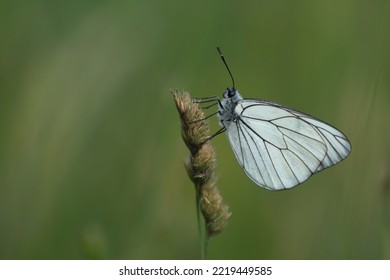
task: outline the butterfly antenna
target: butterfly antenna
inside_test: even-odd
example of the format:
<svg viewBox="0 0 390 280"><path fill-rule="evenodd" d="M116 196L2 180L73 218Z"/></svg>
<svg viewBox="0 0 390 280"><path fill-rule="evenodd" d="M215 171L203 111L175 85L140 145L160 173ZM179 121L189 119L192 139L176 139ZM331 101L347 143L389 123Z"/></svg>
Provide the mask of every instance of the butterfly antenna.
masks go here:
<svg viewBox="0 0 390 280"><path fill-rule="evenodd" d="M235 90L235 84L233 76L228 66L228 65L225 60L224 56L221 51L219 47L217 47L218 53L219 51L220 56L228 71L228 73L229 73L232 80L233 87Z"/></svg>

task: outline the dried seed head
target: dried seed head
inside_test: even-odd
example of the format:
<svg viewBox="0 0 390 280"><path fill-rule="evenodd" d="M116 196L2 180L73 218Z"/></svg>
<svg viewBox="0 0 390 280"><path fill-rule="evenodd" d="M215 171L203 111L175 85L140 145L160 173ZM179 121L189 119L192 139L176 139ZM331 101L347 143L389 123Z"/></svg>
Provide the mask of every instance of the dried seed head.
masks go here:
<svg viewBox="0 0 390 280"><path fill-rule="evenodd" d="M182 137L184 141L191 153L185 163L186 170L190 178L194 183L196 188L200 193L200 209L205 219L208 236L212 236L221 232L226 224L231 214L229 211L228 206L223 203L223 199L216 186L215 165L216 167L216 156L215 151L210 142L205 140L210 134L208 123L205 119L203 111L198 107L197 103L193 102L188 91L181 94L177 91L172 91L173 97L180 116Z"/></svg>

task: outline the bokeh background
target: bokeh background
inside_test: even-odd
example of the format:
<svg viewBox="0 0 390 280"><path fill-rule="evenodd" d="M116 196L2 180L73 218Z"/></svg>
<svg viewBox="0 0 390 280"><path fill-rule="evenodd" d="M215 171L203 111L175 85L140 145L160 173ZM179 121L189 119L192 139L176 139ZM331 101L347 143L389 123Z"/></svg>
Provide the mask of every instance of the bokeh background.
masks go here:
<svg viewBox="0 0 390 280"><path fill-rule="evenodd" d="M42 1L0 1L0 259L199 259L200 253L195 206L195 192L182 164L188 153L180 135L179 120L169 89L189 90L193 96L202 97L221 94L232 83L214 47L221 46L235 76L237 87L244 97L267 99L309 113L334 125L348 136L352 144L352 154L340 164L317 175L291 191L271 192L255 186L239 167L224 134L212 140L218 155L219 188L233 214L225 231L209 241L209 259L390 259L390 134L389 130L390 88L390 4L387 0L213 1ZM212 131L219 129L215 118L211 123Z"/></svg>

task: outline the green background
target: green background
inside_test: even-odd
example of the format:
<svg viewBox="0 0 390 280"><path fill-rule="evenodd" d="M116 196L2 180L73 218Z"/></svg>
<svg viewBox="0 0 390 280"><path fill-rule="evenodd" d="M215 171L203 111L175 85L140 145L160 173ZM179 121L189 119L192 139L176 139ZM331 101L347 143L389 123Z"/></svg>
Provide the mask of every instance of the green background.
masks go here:
<svg viewBox="0 0 390 280"><path fill-rule="evenodd" d="M244 97L271 100L318 117L342 130L352 142L352 154L339 165L316 175L300 186L290 191L272 192L254 185L239 167L224 134L213 139L218 159L219 188L233 214L225 231L210 240L209 259L390 259L390 134L389 130L390 88L390 4L387 0L215 1L141 1L1 1L0 10L0 259L199 259L200 255L195 206L195 192L182 163L189 153L181 139L177 112L169 89L189 90L193 96L202 97L221 94L232 83L214 47L221 46L235 78L237 88ZM211 124L213 132L219 128L214 118Z"/></svg>

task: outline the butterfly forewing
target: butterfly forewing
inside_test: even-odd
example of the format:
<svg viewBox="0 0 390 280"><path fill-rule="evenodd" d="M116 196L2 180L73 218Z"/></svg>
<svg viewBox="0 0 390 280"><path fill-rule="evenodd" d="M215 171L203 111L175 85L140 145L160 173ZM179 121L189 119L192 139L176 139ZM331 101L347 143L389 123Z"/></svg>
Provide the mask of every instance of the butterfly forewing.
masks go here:
<svg viewBox="0 0 390 280"><path fill-rule="evenodd" d="M271 102L259 100L243 99L237 103L234 112L236 118L232 121L225 122L229 141L241 166L248 176L257 184L271 190L279 190L292 188L306 180L314 173L318 172L339 162L349 154L351 147L349 142L345 135L333 127L321 121L303 113L282 106Z"/></svg>

